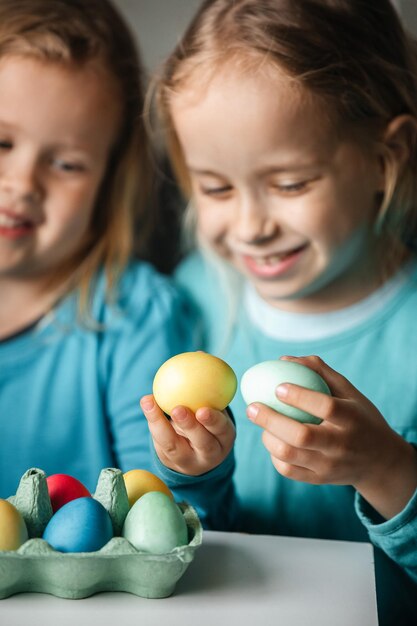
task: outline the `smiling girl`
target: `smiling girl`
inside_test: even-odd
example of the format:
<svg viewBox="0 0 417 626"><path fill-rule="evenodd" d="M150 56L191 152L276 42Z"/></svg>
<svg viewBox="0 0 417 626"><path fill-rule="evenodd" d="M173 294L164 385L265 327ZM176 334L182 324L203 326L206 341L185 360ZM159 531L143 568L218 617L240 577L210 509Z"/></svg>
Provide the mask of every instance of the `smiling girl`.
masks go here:
<svg viewBox="0 0 417 626"><path fill-rule="evenodd" d="M190 203L196 234L196 251L179 269L178 278L203 316L206 335L203 348L224 358L240 377L253 364L284 355L315 370L327 381L332 397L285 383L276 390L279 398L322 419L321 425L299 423L257 402L246 408L239 393L232 404L237 426L235 480L240 531L372 542L375 547L380 624L416 624L417 535L417 335L415 331L417 304L417 156L416 149L417 95L415 44L406 36L389 0L206 0L166 64L156 89L173 164ZM200 419L189 411L182 412L180 434L154 405L147 415L159 455L167 466L184 472L188 462L179 455L180 439L192 433ZM221 290L219 277L228 277L228 294Z"/></svg>
<svg viewBox="0 0 417 626"><path fill-rule="evenodd" d="M147 423L138 408L138 398L151 388L153 377L162 360L191 347L191 324L188 310L172 285L144 262L133 260L132 235L135 219L146 225L145 207L149 182L148 150L141 112L143 75L130 33L112 4L106 0L0 0L0 498L14 494L21 476L31 466L42 468L47 474L67 473L81 480L90 491L94 489L102 467L119 467L124 471L137 467L152 469Z"/></svg>

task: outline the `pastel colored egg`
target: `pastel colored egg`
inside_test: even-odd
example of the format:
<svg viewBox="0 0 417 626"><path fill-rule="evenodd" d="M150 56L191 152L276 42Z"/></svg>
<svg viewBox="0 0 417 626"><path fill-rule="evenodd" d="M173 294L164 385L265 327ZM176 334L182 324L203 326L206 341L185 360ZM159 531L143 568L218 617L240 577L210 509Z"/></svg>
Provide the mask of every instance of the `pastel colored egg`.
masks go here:
<svg viewBox="0 0 417 626"><path fill-rule="evenodd" d="M152 491L160 491L173 499L173 496L170 490L164 482L156 475L144 469L133 469L126 472L123 476L130 507L132 507L135 502L146 493Z"/></svg>
<svg viewBox="0 0 417 626"><path fill-rule="evenodd" d="M156 373L153 383L153 394L157 403L167 415L171 415L173 408L179 405L186 406L195 413L199 407L207 407L222 410L230 403L234 396L237 388L237 381L235 373L229 365L221 359L205 352L198 351L178 354L165 362Z"/></svg>
<svg viewBox="0 0 417 626"><path fill-rule="evenodd" d="M13 504L6 500L0 498L0 551L4 550L5 551L17 550L20 546L28 540L28 533L26 525L22 516L18 510Z"/></svg>
<svg viewBox="0 0 417 626"><path fill-rule="evenodd" d="M77 498L84 497L91 497L91 495L87 488L77 479L69 475L63 474L55 474L47 477L46 481L53 511L55 512L65 504Z"/></svg>
<svg viewBox="0 0 417 626"><path fill-rule="evenodd" d="M55 550L63 552L93 552L98 550L106 544L113 536L112 524L109 514L100 502L91 497L82 497L73 500L62 506L51 518L45 529L43 537Z"/></svg>
<svg viewBox="0 0 417 626"><path fill-rule="evenodd" d="M296 362L281 360L272 360L259 363L251 367L243 374L240 387L242 395L246 403L260 402L285 415L298 421L319 424L322 420L309 413L281 402L275 394L276 387L282 383L292 383L312 390L331 395L330 389L321 376L309 368Z"/></svg>
<svg viewBox="0 0 417 626"><path fill-rule="evenodd" d="M147 492L137 500L126 516L122 531L122 535L138 550L158 555L168 553L176 547L188 544L188 531L184 517L177 504L163 492Z"/></svg>

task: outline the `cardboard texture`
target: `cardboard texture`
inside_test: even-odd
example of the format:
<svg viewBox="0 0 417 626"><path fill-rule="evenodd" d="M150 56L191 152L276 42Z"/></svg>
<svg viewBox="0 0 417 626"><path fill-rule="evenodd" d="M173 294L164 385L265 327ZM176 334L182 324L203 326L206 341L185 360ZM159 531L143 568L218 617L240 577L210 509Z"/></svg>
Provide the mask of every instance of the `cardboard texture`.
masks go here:
<svg viewBox="0 0 417 626"><path fill-rule="evenodd" d="M31 468L22 476L16 495L8 498L22 514L28 529L29 539L16 551L0 551L0 600L21 592L42 592L65 598L77 599L86 597L102 591L123 591L147 598L162 598L172 594L176 584L188 567L202 541L202 526L195 510L184 502L179 504L187 523L189 543L174 549L168 554L154 555L136 550L124 537L119 536L129 507L122 471L110 467L101 471L94 496L107 510L111 518L115 536L97 552L64 553L54 550L41 536L52 514L45 473L41 469Z"/></svg>

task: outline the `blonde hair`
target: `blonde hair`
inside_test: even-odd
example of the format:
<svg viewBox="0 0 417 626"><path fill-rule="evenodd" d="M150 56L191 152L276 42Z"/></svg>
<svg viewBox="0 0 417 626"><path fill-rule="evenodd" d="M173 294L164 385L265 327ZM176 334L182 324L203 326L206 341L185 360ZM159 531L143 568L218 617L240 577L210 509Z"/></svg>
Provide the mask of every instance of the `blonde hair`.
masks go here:
<svg viewBox="0 0 417 626"><path fill-rule="evenodd" d="M151 227L145 211L149 189L150 164L148 144L143 121L144 75L133 37L124 20L109 0L0 0L0 57L15 55L30 57L68 67L81 67L92 62L100 66L117 88L117 93L122 103L122 125L116 143L113 147L97 199L88 233L73 256L65 260L55 273L47 287L69 282L70 288L79 288L81 313L87 313L95 277L99 269L104 268L107 280L107 291L110 296L120 274L133 252L133 232L136 219L141 227L139 244L145 241Z"/></svg>
<svg viewBox="0 0 417 626"><path fill-rule="evenodd" d="M417 64L416 43L404 30L389 0L255 0L205 0L175 49L166 61L153 87L157 107L175 172L186 195L191 196L191 187L186 166L170 114L171 96L186 86L189 80L200 76L205 83L215 70L231 59L251 68L254 62L270 67L275 66L298 86L319 97L321 102L327 104L328 116L340 132L354 132L359 141L381 142L384 131L391 120L402 114L410 115L417 124ZM390 240L391 261L394 265L404 253L404 246L417 248L417 156L415 132L412 128L409 136L410 158L400 172L387 150L385 159L387 188L381 201L377 229L380 237Z"/></svg>

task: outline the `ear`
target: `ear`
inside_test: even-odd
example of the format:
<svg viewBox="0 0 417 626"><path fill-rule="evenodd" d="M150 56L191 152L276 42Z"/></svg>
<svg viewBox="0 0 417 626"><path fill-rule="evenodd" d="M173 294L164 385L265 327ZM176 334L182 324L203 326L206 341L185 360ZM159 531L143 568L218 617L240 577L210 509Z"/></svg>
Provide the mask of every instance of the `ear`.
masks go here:
<svg viewBox="0 0 417 626"><path fill-rule="evenodd" d="M403 114L393 118L386 127L382 135L377 154L379 161L379 191L385 192L387 183L390 179L395 181L409 160L416 144L417 136L417 120L411 115L407 114Z"/></svg>
<svg viewBox="0 0 417 626"><path fill-rule="evenodd" d="M383 138L384 149L388 152L390 160L399 173L408 161L413 151L413 147L416 143L417 131L417 121L412 115L402 114L392 119L387 126Z"/></svg>

